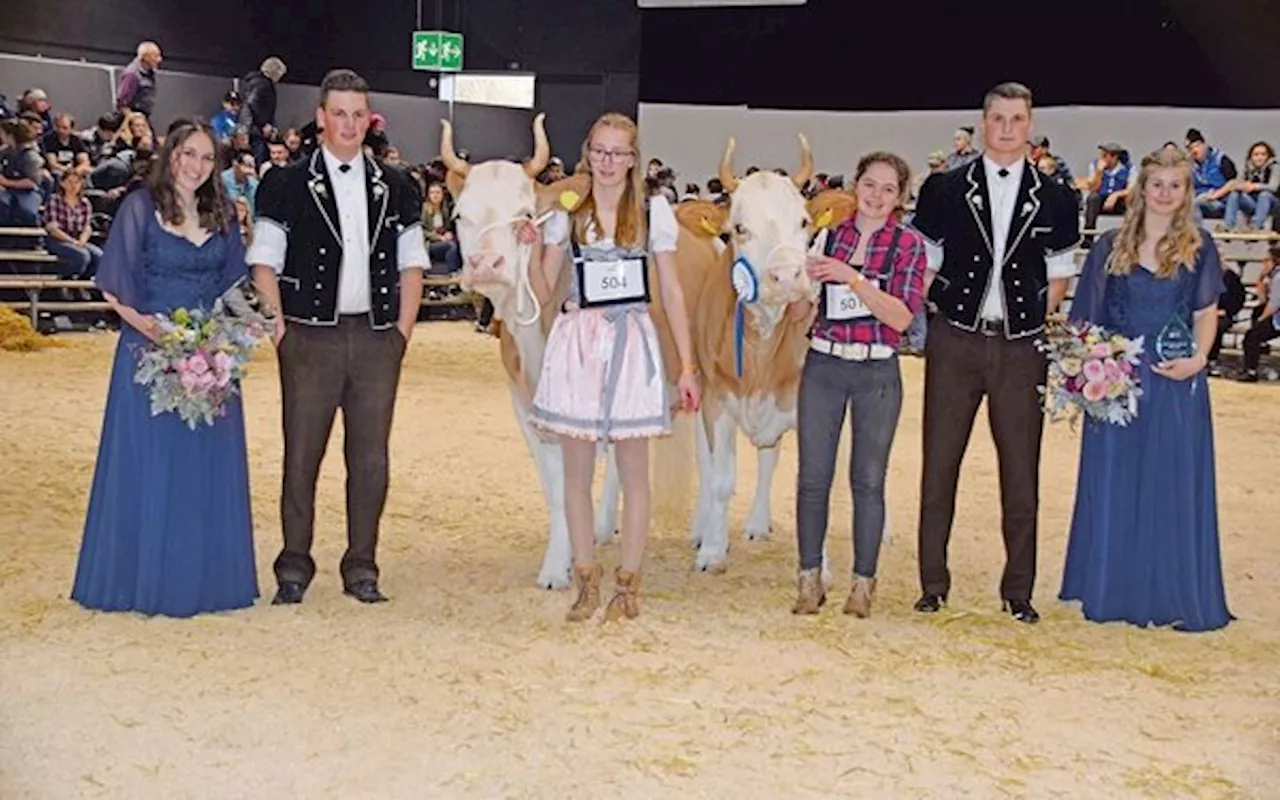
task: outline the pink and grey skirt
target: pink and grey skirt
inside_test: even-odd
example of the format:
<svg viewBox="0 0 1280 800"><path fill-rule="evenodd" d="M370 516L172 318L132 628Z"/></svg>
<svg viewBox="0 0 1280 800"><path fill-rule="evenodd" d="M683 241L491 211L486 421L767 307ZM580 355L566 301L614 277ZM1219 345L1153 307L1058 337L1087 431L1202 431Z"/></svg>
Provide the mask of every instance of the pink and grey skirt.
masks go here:
<svg viewBox="0 0 1280 800"><path fill-rule="evenodd" d="M549 335L540 377L531 410L531 423L544 431L573 438L593 440L616 440L667 435L671 429L671 411L656 332L645 305L627 305L566 311L558 316Z"/></svg>

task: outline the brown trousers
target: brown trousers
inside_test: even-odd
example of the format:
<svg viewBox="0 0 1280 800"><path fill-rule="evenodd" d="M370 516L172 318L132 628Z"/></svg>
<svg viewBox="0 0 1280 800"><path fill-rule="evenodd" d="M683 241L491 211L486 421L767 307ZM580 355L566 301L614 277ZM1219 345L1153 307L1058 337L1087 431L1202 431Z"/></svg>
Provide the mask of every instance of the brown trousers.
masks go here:
<svg viewBox="0 0 1280 800"><path fill-rule="evenodd" d="M924 455L918 542L921 586L924 594L947 595L951 586L946 554L954 518L959 471L979 405L986 395L990 428L998 454L1003 536L1007 559L1000 587L1002 599L1030 601L1036 574L1038 479L1043 420L1037 387L1045 383L1047 369L1045 356L1036 349L1033 336L1011 341L1002 337L962 331L949 323L943 314L934 314L927 339L923 434Z"/></svg>
<svg viewBox="0 0 1280 800"><path fill-rule="evenodd" d="M378 331L370 329L367 315L340 316L337 326L325 327L290 323L278 349L283 406L284 466L282 502L283 549L273 565L277 580L309 584L315 573L315 563L310 554L314 530L316 484L338 407L343 410L348 546L339 566L345 587L359 580L377 579L376 545L389 482L389 438L405 340L396 328Z"/></svg>

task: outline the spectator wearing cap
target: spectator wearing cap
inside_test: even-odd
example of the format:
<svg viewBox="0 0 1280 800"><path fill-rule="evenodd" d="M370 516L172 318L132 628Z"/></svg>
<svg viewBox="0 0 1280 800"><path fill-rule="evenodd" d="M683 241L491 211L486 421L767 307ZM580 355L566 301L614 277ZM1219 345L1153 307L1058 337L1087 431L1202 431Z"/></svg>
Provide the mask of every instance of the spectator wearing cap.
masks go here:
<svg viewBox="0 0 1280 800"><path fill-rule="evenodd" d="M1087 181L1088 194L1085 205L1085 228L1094 231L1099 215L1124 215L1130 182L1130 168L1122 159L1124 147L1114 142L1099 144L1099 156ZM1084 240L1086 244L1091 243L1093 234L1086 234Z"/></svg>
<svg viewBox="0 0 1280 800"><path fill-rule="evenodd" d="M945 164L945 171L951 171L965 166L978 158L980 154L973 146L973 136L976 129L972 126L962 126L955 131L953 152L948 155Z"/></svg>
<svg viewBox="0 0 1280 800"><path fill-rule="evenodd" d="M237 122L242 104L240 95L235 89L227 91L222 100L222 110L212 118L210 124L221 145L228 145L237 127Z"/></svg>
<svg viewBox="0 0 1280 800"><path fill-rule="evenodd" d="M149 118L153 112L156 96L156 72L163 60L160 47L154 41L144 41L137 46L136 56L120 74L116 95L116 110L138 112Z"/></svg>
<svg viewBox="0 0 1280 800"><path fill-rule="evenodd" d="M31 88L24 93L19 102L18 112L19 116L29 113L37 117L42 127L37 137L43 134L43 132L53 128L51 105L47 93L41 88Z"/></svg>
<svg viewBox="0 0 1280 800"><path fill-rule="evenodd" d="M1226 210L1226 198L1231 192L1232 182L1237 176L1237 169L1232 160L1216 148L1208 146L1202 133L1197 128L1190 128L1186 135L1186 148L1192 159L1194 175L1194 193L1198 210L1204 219L1224 218Z"/></svg>
<svg viewBox="0 0 1280 800"><path fill-rule="evenodd" d="M1035 135L1029 142L1029 160L1038 166L1044 158L1049 158L1053 160L1055 168L1051 176L1059 184L1069 188L1073 187L1074 181L1071 171L1065 160L1060 156L1052 153L1050 147L1050 141L1046 135Z"/></svg>
<svg viewBox="0 0 1280 800"><path fill-rule="evenodd" d="M1277 195L1280 190L1280 168L1277 164L1274 150L1268 142L1260 141L1252 145L1245 161L1245 169L1242 177L1231 182L1232 190L1228 197L1224 220L1228 230L1235 230L1241 211L1252 215L1252 219L1245 223L1246 228L1261 230L1276 205Z"/></svg>
<svg viewBox="0 0 1280 800"><path fill-rule="evenodd" d="M257 175L256 163L251 152L237 153L231 167L220 174L229 199L234 201L239 197L244 197L249 205L250 215L256 218L256 193L259 183Z"/></svg>

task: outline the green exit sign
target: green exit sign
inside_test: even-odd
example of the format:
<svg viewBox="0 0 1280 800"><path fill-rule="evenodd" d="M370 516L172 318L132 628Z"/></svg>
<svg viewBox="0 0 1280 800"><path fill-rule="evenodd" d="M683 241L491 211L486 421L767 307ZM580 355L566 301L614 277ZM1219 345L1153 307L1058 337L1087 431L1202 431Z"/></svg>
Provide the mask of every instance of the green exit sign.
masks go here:
<svg viewBox="0 0 1280 800"><path fill-rule="evenodd" d="M463 36L459 33L440 31L415 31L413 36L412 55L413 69L447 72L461 71L463 63Z"/></svg>

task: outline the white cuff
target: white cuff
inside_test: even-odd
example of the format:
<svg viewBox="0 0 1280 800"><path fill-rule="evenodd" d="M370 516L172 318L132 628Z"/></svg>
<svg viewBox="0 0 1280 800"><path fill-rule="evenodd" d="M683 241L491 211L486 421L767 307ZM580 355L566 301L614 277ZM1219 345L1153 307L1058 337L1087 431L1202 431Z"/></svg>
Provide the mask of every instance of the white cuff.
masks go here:
<svg viewBox="0 0 1280 800"><path fill-rule="evenodd" d="M944 260L944 250L943 246L931 244L926 239L925 246L927 264L927 268L935 272L941 268Z"/></svg>
<svg viewBox="0 0 1280 800"><path fill-rule="evenodd" d="M252 243L246 253L245 260L248 265L263 265L271 267L277 275L283 273L288 243L288 238L285 229L270 219L260 218L254 224Z"/></svg>
<svg viewBox="0 0 1280 800"><path fill-rule="evenodd" d="M1046 258L1046 275L1049 280L1071 278L1077 274L1074 249L1066 251Z"/></svg>
<svg viewBox="0 0 1280 800"><path fill-rule="evenodd" d="M398 270L402 272L409 269L428 269L430 261L421 224L415 223L406 227L399 235L397 242L397 260Z"/></svg>

